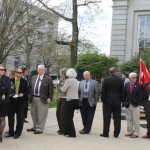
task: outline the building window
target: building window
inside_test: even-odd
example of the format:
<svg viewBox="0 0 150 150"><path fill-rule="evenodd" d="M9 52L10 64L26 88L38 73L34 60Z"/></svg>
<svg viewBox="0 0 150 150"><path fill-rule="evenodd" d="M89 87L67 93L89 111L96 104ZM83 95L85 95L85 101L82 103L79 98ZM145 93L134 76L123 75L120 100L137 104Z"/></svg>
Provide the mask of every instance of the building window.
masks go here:
<svg viewBox="0 0 150 150"><path fill-rule="evenodd" d="M19 66L19 57L15 57L14 64L14 68L18 68Z"/></svg>
<svg viewBox="0 0 150 150"><path fill-rule="evenodd" d="M140 16L139 19L139 30L138 34L139 48L150 48L150 16Z"/></svg>

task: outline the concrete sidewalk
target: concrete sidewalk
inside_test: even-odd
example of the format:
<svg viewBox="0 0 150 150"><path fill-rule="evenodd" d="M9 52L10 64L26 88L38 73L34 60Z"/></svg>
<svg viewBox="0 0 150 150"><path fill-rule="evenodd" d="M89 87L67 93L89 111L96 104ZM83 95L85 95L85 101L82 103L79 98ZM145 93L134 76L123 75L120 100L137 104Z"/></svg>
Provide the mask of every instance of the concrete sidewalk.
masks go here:
<svg viewBox="0 0 150 150"><path fill-rule="evenodd" d="M2 144L1 142L0 145L0 150L140 150L144 149L145 150L149 150L150 148L150 140L148 139L143 139L140 137L146 133L146 129L141 128L141 133L139 138L137 139L132 139L123 135L126 133L126 120L122 120L122 128L120 136L117 139L113 137L113 121L111 122L110 137L108 138L104 138L99 136L100 133L102 133L103 126L103 122L102 109L101 103L98 103L98 104L95 116L91 133L88 135L81 135L79 134L79 130L83 128L80 113L75 112L75 116L74 119L77 136L76 138L69 138L65 137L62 135L58 135L57 132L58 128L56 118L56 110L55 108L49 109L49 112L47 120L46 127L44 133L39 135L35 135L32 133L27 132L26 129L32 127L32 122L31 118L30 113L28 118L29 122L24 124L24 129L22 135L19 139L16 140L12 138L6 139L4 136ZM141 123L145 123L145 120L141 120Z"/></svg>

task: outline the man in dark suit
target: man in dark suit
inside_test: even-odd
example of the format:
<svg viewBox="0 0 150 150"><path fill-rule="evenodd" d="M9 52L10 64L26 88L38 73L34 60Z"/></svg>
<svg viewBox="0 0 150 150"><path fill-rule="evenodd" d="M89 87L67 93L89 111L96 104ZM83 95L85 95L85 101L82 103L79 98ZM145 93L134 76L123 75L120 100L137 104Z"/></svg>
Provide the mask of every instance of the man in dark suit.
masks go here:
<svg viewBox="0 0 150 150"><path fill-rule="evenodd" d="M49 102L52 100L53 96L53 85L52 80L49 76L45 75L45 69L44 65L39 65L37 71L38 71L38 75L33 76L31 80L31 90L30 94L31 110L31 114L33 122L33 127L29 129L26 130L29 132L34 132L34 134L41 134L43 132L45 125L47 117L48 112Z"/></svg>
<svg viewBox="0 0 150 150"><path fill-rule="evenodd" d="M142 102L143 94L143 90L141 84L137 82L137 74L133 72L129 74L129 76L130 82L125 85L124 96L124 101L125 111L127 123L127 129L128 133L124 135L127 136L131 138L138 138L140 130L140 106Z"/></svg>
<svg viewBox="0 0 150 150"><path fill-rule="evenodd" d="M146 117L147 125L147 134L143 136L142 137L142 138L147 139L149 139L150 137L150 82L148 82L144 84L144 90L143 103Z"/></svg>
<svg viewBox="0 0 150 150"><path fill-rule="evenodd" d="M118 77L115 75L116 71L116 69L114 68L110 68L109 71L110 76L105 78L103 81L102 85L101 98L101 99L103 103L103 133L99 135L103 137L109 137L109 131L111 118L111 114L113 113L114 125L114 137L117 138L119 136L121 128L121 103L123 99L123 83L122 79Z"/></svg>
<svg viewBox="0 0 150 150"><path fill-rule="evenodd" d="M30 86L29 77L28 79L29 72L27 68L23 67L22 69L21 67L23 74L22 78L26 80L27 82L29 91L30 91ZM28 95L25 96L28 96L24 99L26 99L25 111L24 116L24 122L27 123L29 122L26 120L28 113L29 99L29 92Z"/></svg>
<svg viewBox="0 0 150 150"><path fill-rule="evenodd" d="M79 100L81 101L82 105L80 109L80 111L82 119L83 125L83 129L78 132L81 134L89 134L89 133L91 130L92 125L96 108L97 102L99 99L99 86L97 81L91 79L91 75L89 71L85 71L83 74L84 78L84 80L80 82L79 87Z"/></svg>
<svg viewBox="0 0 150 150"><path fill-rule="evenodd" d="M26 100L25 99L28 93L28 86L26 80L25 81L22 77L22 69L16 69L15 74L15 78L11 79L15 86L14 90L11 95L10 100L10 106L8 114L9 133L6 137L14 137L14 139L20 138L18 137L21 136L22 131L24 122L24 113ZM16 113L16 129L14 132L14 119Z"/></svg>

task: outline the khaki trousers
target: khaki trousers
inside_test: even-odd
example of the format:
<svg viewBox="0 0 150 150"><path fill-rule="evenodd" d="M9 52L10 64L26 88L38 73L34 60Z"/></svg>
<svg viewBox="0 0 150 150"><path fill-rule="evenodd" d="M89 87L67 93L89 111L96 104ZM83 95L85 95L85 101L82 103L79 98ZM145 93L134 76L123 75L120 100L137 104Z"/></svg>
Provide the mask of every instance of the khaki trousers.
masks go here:
<svg viewBox="0 0 150 150"><path fill-rule="evenodd" d="M133 134L139 136L140 130L140 106L134 107L131 103L129 107L130 108L125 108L126 119L127 121L127 130L129 134Z"/></svg>
<svg viewBox="0 0 150 150"><path fill-rule="evenodd" d="M42 101L41 103L40 97L33 97L31 105L31 115L33 123L33 128L37 131L43 132L43 130L44 130L47 117L48 111L48 103L46 104L45 105Z"/></svg>

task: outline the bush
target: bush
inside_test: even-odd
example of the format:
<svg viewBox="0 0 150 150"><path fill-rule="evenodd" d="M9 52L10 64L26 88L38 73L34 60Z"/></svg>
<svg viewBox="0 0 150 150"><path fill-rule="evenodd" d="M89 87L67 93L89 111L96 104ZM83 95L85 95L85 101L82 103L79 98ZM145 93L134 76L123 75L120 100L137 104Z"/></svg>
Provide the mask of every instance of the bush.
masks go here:
<svg viewBox="0 0 150 150"><path fill-rule="evenodd" d="M116 66L118 59L113 57L109 57L104 54L99 54L95 52L91 53L88 53L79 55L77 63L75 67L76 69L80 69L87 70L91 72L93 78L99 80L103 77L107 75L108 74L108 70L111 66L112 67Z"/></svg>

